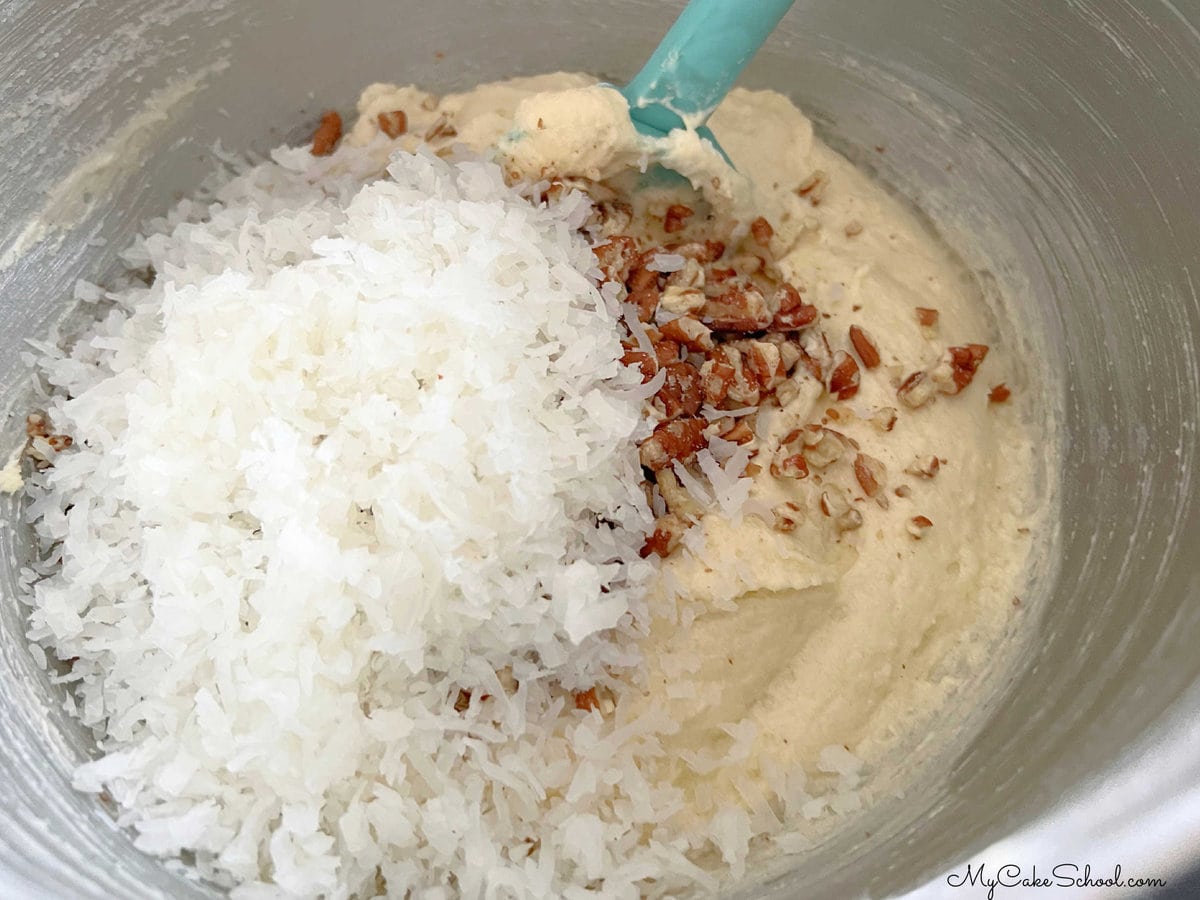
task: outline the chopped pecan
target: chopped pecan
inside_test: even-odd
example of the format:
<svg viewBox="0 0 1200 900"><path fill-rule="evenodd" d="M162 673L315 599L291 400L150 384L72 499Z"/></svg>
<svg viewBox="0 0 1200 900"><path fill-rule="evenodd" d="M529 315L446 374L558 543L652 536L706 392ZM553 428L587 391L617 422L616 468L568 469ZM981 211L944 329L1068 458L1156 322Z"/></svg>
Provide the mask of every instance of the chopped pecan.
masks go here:
<svg viewBox="0 0 1200 900"><path fill-rule="evenodd" d="M655 520L653 530L640 551L640 555L644 558L654 554L664 558L671 554L678 546L684 532L689 528L689 523L679 515L675 513L670 513Z"/></svg>
<svg viewBox="0 0 1200 900"><path fill-rule="evenodd" d="M939 314L938 310L930 308L916 307L915 310L918 322L922 327L929 328L933 328L938 324Z"/></svg>
<svg viewBox="0 0 1200 900"><path fill-rule="evenodd" d="M678 515L673 519L662 520L657 524L669 526L677 534L682 534L689 526L686 518L698 519L704 512L703 508L687 489L682 486L672 469L666 468L655 473L654 480L669 511Z"/></svg>
<svg viewBox="0 0 1200 900"><path fill-rule="evenodd" d="M764 393L769 393L786 378L786 373L782 360L782 356L778 346L770 342L753 340L748 342L742 357L747 368L757 381L759 386Z"/></svg>
<svg viewBox="0 0 1200 900"><path fill-rule="evenodd" d="M884 485L886 470L882 462L865 454L859 453L855 458L853 465L854 474L865 495L869 498L875 498Z"/></svg>
<svg viewBox="0 0 1200 900"><path fill-rule="evenodd" d="M590 688L585 691L575 693L574 698L574 703L576 710L584 711L588 712L599 709L599 702L594 688Z"/></svg>
<svg viewBox="0 0 1200 900"><path fill-rule="evenodd" d="M1005 403L1011 397L1011 391L1003 382L992 387L988 395L989 402L995 404Z"/></svg>
<svg viewBox="0 0 1200 900"><path fill-rule="evenodd" d="M769 327L776 331L798 330L806 327L816 321L818 313L815 306L805 304L798 290L791 284L783 282L771 298L772 305L776 310Z"/></svg>
<svg viewBox="0 0 1200 900"><path fill-rule="evenodd" d="M701 311L708 299L700 288L683 288L669 283L660 296L659 304L667 313L682 316Z"/></svg>
<svg viewBox="0 0 1200 900"><path fill-rule="evenodd" d="M922 407L932 399L935 392L934 386L931 380L927 378L925 372L919 371L911 374L901 383L897 390L897 396L909 407L914 409Z"/></svg>
<svg viewBox="0 0 1200 900"><path fill-rule="evenodd" d="M745 355L736 347L727 344L718 347L713 357L721 356L733 370L733 378L727 390L727 401L743 406L757 406L761 400L762 390L760 383L747 364Z"/></svg>
<svg viewBox="0 0 1200 900"><path fill-rule="evenodd" d="M906 524L906 529L911 536L917 540L921 540L933 526L933 522L927 517L923 515L918 515L911 518Z"/></svg>
<svg viewBox="0 0 1200 900"><path fill-rule="evenodd" d="M751 234L755 242L761 246L765 247L769 245L771 239L774 235L774 230L770 223L763 217L759 216L751 223L750 228Z"/></svg>
<svg viewBox="0 0 1200 900"><path fill-rule="evenodd" d="M639 258L636 240L626 235L614 235L605 242L591 248L597 259L597 263L606 281L614 281L623 284L628 280L632 266Z"/></svg>
<svg viewBox="0 0 1200 900"><path fill-rule="evenodd" d="M665 323L660 327L664 338L674 341L692 350L699 352L705 352L713 349L714 345L711 330L697 319L689 317L681 317Z"/></svg>
<svg viewBox="0 0 1200 900"><path fill-rule="evenodd" d="M839 434L831 429L816 425L808 425L800 435L805 447L805 456L811 466L815 468L825 468L840 459L844 452L845 445Z"/></svg>
<svg viewBox="0 0 1200 900"><path fill-rule="evenodd" d="M671 252L689 259L694 260L702 264L712 264L724 254L726 248L723 242L715 240L685 242L674 245L668 245L667 249Z"/></svg>
<svg viewBox="0 0 1200 900"><path fill-rule="evenodd" d="M752 421L753 415L735 418L731 417L725 417L719 420L717 432L720 438L739 444L745 444L754 440L755 436Z"/></svg>
<svg viewBox="0 0 1200 900"><path fill-rule="evenodd" d="M660 366L665 366L680 361L681 348L679 343L673 340L661 339L654 343L655 356L657 361Z"/></svg>
<svg viewBox="0 0 1200 900"><path fill-rule="evenodd" d="M848 400L857 394L860 382L860 373L858 365L851 356L843 351L838 351L835 355L833 361L833 367L829 377L828 390L840 400Z"/></svg>
<svg viewBox="0 0 1200 900"><path fill-rule="evenodd" d="M634 263L626 282L628 288L631 293L650 288L658 288L659 273L646 267L647 258L643 253Z"/></svg>
<svg viewBox="0 0 1200 900"><path fill-rule="evenodd" d="M458 135L457 129L451 124L450 116L446 113L442 113L426 132L424 136L424 141L428 143L441 138L451 138Z"/></svg>
<svg viewBox="0 0 1200 900"><path fill-rule="evenodd" d="M335 111L328 111L323 114L319 124L313 134L311 152L312 156L327 156L333 152L341 138L343 129L342 117Z"/></svg>
<svg viewBox="0 0 1200 900"><path fill-rule="evenodd" d="M675 461L688 461L707 444L704 432L707 422L701 417L676 418L659 424L651 435L640 444L639 452L641 464L654 472L670 467Z"/></svg>
<svg viewBox="0 0 1200 900"><path fill-rule="evenodd" d="M773 508L775 530L786 533L793 532L803 517L803 510L798 504L789 501L778 505Z"/></svg>
<svg viewBox="0 0 1200 900"><path fill-rule="evenodd" d="M391 111L378 113L377 120L379 129L388 137L394 139L399 137L407 132L407 114L402 110L395 110Z"/></svg>
<svg viewBox="0 0 1200 900"><path fill-rule="evenodd" d="M713 407L718 407L725 401L736 378L737 370L730 359L725 348L719 346L713 356L704 362L701 368L702 388L705 401Z"/></svg>
<svg viewBox="0 0 1200 900"><path fill-rule="evenodd" d="M833 361L833 355L824 333L816 330L811 330L800 335L801 360L809 372L818 380L824 383L825 379L825 373L831 369Z"/></svg>
<svg viewBox="0 0 1200 900"><path fill-rule="evenodd" d="M949 347L943 360L949 363L951 370L951 377L949 382L942 381L938 383L938 389L941 393L951 395L959 393L971 383L978 368L985 358L989 349L986 345L977 344Z"/></svg>
<svg viewBox="0 0 1200 900"><path fill-rule="evenodd" d="M849 329L850 340L865 369L872 369L878 366L882 360L876 344L869 334L859 326L853 324Z"/></svg>
<svg viewBox="0 0 1200 900"><path fill-rule="evenodd" d="M656 286L652 285L631 290L627 300L637 308L639 320L644 323L652 321L658 308L661 297L661 292Z"/></svg>
<svg viewBox="0 0 1200 900"><path fill-rule="evenodd" d="M832 518L838 531L843 533L860 528L863 522L862 515L858 510L851 508L840 492L824 491L821 496L819 502L819 508L826 517Z"/></svg>
<svg viewBox="0 0 1200 900"><path fill-rule="evenodd" d="M686 227L686 220L690 218L694 215L694 210L682 204L671 204L667 209L664 216L663 225L664 231L669 234L676 233L682 230Z"/></svg>
<svg viewBox="0 0 1200 900"><path fill-rule="evenodd" d="M672 362L663 367L666 374L663 386L656 395L656 399L661 403L664 414L671 419L681 416L693 416L699 411L704 399L700 372L688 362Z"/></svg>
<svg viewBox="0 0 1200 900"><path fill-rule="evenodd" d="M627 366L637 365L640 369L643 377L642 382L646 383L657 373L658 367L656 358L645 352L637 349L627 349L621 358L621 362Z"/></svg>
<svg viewBox="0 0 1200 900"><path fill-rule="evenodd" d="M794 189L797 195L808 198L812 206L818 206L822 200L827 178L826 173L817 169Z"/></svg>
<svg viewBox="0 0 1200 900"><path fill-rule="evenodd" d="M702 289L705 284L704 267L695 259L686 257L683 267L676 271L668 274L666 280L666 286L681 289Z"/></svg>
<svg viewBox="0 0 1200 900"><path fill-rule="evenodd" d="M873 425L880 431L885 433L892 431L897 420L897 413L895 409L891 407L883 407L878 409L871 415L870 419Z"/></svg>
<svg viewBox="0 0 1200 900"><path fill-rule="evenodd" d="M904 469L906 473L924 479L932 479L937 475L940 469L940 459L935 455L930 455L926 457L918 457Z"/></svg>
<svg viewBox="0 0 1200 900"><path fill-rule="evenodd" d="M715 330L722 331L749 332L764 330L770 323L772 318L763 295L757 288L746 284L738 283L730 286L715 298L708 300L702 311L702 319Z"/></svg>
<svg viewBox="0 0 1200 900"><path fill-rule="evenodd" d="M770 469L771 473L774 477L800 479L807 478L810 472L807 459L802 451L794 450L794 444L783 444L771 462Z"/></svg>
<svg viewBox="0 0 1200 900"><path fill-rule="evenodd" d="M45 416L39 413L32 413L26 416L25 430L27 437L33 438L37 437L47 438L51 433L49 421Z"/></svg>
<svg viewBox="0 0 1200 900"><path fill-rule="evenodd" d="M799 343L795 340L783 334L776 332L768 334L762 339L778 347L782 364L786 373L791 374L802 355Z"/></svg>

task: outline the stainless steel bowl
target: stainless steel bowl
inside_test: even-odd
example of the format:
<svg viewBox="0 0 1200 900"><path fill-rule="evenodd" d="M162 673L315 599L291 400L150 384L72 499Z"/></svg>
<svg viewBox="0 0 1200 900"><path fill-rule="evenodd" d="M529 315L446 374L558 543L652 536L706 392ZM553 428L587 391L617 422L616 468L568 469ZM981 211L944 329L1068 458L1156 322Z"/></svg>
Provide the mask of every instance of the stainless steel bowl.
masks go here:
<svg viewBox="0 0 1200 900"><path fill-rule="evenodd" d="M1200 207L1200 9L1159 2L1044 3L1039 0L800 0L744 80L783 90L814 116L823 135L915 201L982 277L1003 287L1046 377L1043 388L1062 442L1046 452L1062 501L1057 565L1025 599L1041 624L1023 664L966 745L928 770L924 789L880 805L850 833L841 833L786 871L740 893L779 897L951 891L943 874L966 863L1078 864L1171 880L1200 855L1200 714L1200 523L1196 439L1200 402L1200 233L1194 218ZM257 152L305 135L321 106L350 108L359 88L373 80L416 81L437 90L464 88L482 80L558 69L587 70L618 82L634 70L669 22L677 4L630 0L503 2L144 0L0 1L0 349L0 449L16 446L29 397L20 344L64 315L74 279L106 272L139 224L191 189L214 167L212 145ZM27 547L12 500L3 500L0 539L0 894L18 898L201 897L209 893L137 853L104 811L69 788L69 767L88 753L86 739L61 711L61 700L25 652L14 578Z"/></svg>

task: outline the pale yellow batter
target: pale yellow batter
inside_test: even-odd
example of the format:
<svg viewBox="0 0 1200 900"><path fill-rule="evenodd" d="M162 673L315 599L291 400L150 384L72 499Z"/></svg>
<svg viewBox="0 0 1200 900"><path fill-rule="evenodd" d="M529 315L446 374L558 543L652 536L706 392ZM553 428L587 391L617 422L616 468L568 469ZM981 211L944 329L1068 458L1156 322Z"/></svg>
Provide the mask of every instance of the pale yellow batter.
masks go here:
<svg viewBox="0 0 1200 900"><path fill-rule="evenodd" d="M734 90L709 123L737 169L735 174L690 134L649 145L634 133L619 95L578 74L507 81L438 100L414 88L375 84L364 92L350 142L378 152L381 163L396 145L412 148L441 125L433 146L461 142L480 152L500 145L504 163L529 178L569 176L605 178L656 159L689 176L695 188L725 217L766 216L776 228L772 248L784 272L822 312L825 333L844 337L852 323L864 327L878 344L883 364L863 373L858 396L842 404L851 414L831 423L887 467L887 507L861 506L863 527L840 536L818 517L807 516L791 534L781 534L752 515L733 523L711 514L703 519L703 553L677 553L665 565L657 621L646 644L653 673L645 703L669 706L684 726L672 739L681 751L698 753L729 740L727 728L749 724L767 758L812 770L838 768L830 748L846 748L869 764L915 737L959 687L986 669L1018 611L1012 600L1023 587L1040 506L1032 495L1033 432L1024 419L1022 366L997 343L999 329L977 288L947 248L898 200L813 136L811 123L779 93ZM972 387L912 411L897 401L896 386L908 373L934 365L948 345L986 343L991 350ZM822 418L815 391L802 391L787 409L765 418L758 434L768 443L793 426ZM769 505L805 494L813 485L777 482L765 471L757 478L753 496ZM375 116L397 108L408 112L409 133L395 142L380 136ZM943 461L935 478L921 478L904 470L934 455ZM1014 391L1010 403L988 403L988 388L1003 381ZM883 408L899 411L893 430L884 432L870 419ZM927 517L933 525L917 539L908 526L915 515ZM937 309L935 328L918 323L916 307Z"/></svg>

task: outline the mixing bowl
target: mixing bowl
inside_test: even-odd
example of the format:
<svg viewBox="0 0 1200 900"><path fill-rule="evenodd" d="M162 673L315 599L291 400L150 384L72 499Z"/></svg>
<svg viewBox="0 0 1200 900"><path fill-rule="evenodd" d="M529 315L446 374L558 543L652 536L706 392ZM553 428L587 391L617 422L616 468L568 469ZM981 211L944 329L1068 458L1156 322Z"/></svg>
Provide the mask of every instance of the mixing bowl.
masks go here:
<svg viewBox="0 0 1200 900"><path fill-rule="evenodd" d="M1006 294L1034 369L1057 434L1046 441L1046 490L1055 496L1062 524L1023 602L1032 638L995 701L973 718L951 754L930 760L921 789L880 801L868 815L793 863L736 893L766 897L841 897L912 890L968 896L950 887L967 862L1049 867L1065 862L1172 882L1200 852L1200 653L1200 507L1196 477L1200 326L1195 270L1200 262L1200 179L1200 9L1159 2L1046 3L1041 0L800 0L743 79L782 90L813 116L822 135L916 203L991 291ZM0 6L0 395L0 451L18 446L30 382L18 355L25 338L42 334L65 313L75 279L107 273L139 224L197 186L220 162L215 146L246 153L306 137L321 107L351 108L359 88L374 80L412 81L441 92L515 74L584 69L617 83L635 71L677 11L677 4L630 0L503 2L141 0L5 0ZM62 711L61 697L24 649L16 577L29 548L12 498L5 498L0 543L0 895L17 898L202 897L212 893L140 854L99 804L70 790L69 769L88 753L88 741Z"/></svg>

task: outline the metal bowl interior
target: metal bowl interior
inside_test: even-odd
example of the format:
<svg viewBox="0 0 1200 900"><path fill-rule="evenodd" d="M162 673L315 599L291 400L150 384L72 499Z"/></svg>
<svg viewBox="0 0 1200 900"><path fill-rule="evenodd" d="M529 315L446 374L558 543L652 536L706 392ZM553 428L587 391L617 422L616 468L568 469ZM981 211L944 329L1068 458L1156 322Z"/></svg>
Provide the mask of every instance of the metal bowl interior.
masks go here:
<svg viewBox="0 0 1200 900"><path fill-rule="evenodd" d="M1200 541L1196 438L1200 401L1200 308L1191 271L1200 255L1200 183L1188 176L1200 149L1200 13L1188 17L1169 4L918 1L906 4L801 0L745 75L747 85L782 89L813 117L822 135L914 202L992 292L1002 294L1044 381L1039 387L1058 436L1047 445L1045 489L1061 499L1058 543L1026 598L1038 632L992 705L976 714L969 740L925 768L925 784L904 799L884 803L792 865L734 893L763 897L881 895L916 887L996 840L1015 835L1052 864L1079 821L1130 870L1140 861L1170 868L1200 850L1200 804L1184 805L1177 788L1197 783L1200 767L1191 751L1200 696L1200 575L1187 549ZM0 5L0 181L6 212L0 229L0 450L18 445L28 392L20 345L65 316L74 279L109 272L136 229L214 171L213 144L244 153L303 138L321 107L351 108L360 87L374 80L413 81L442 92L516 74L582 69L619 83L646 57L679 5L645 2L382 2L255 4L225 0L58 4L48 0L10 0ZM62 711L55 689L24 650L16 577L28 549L12 499L0 499L0 767L7 790L0 822L0 877L16 897L202 897L211 893L139 854L105 811L69 788L70 767L88 754L88 740ZM1169 854L1151 857L1146 828Z"/></svg>

